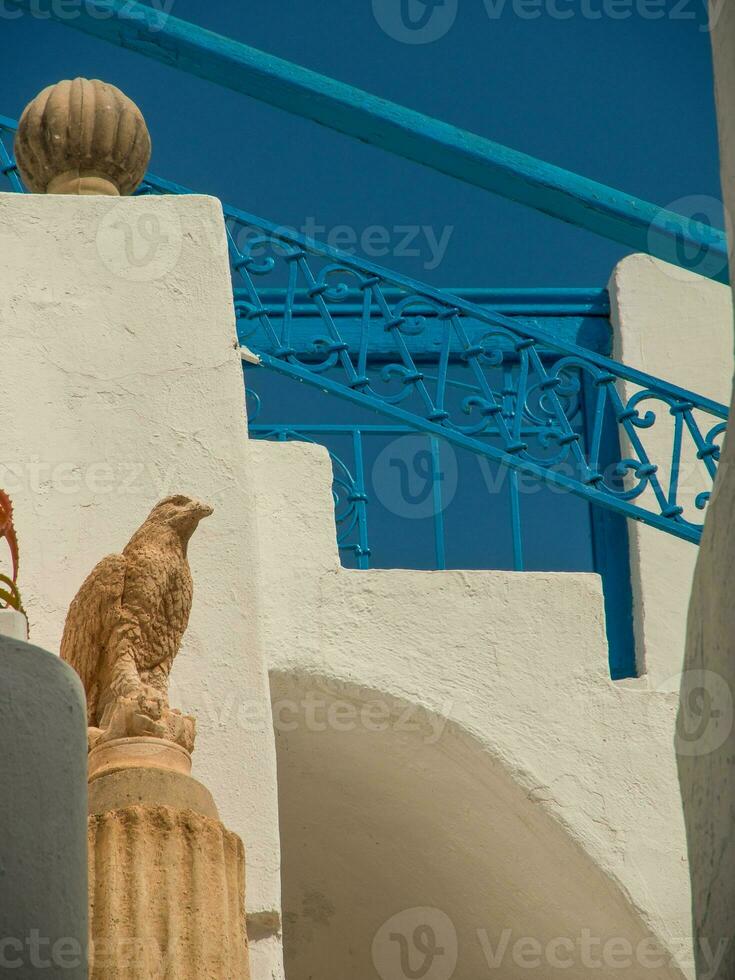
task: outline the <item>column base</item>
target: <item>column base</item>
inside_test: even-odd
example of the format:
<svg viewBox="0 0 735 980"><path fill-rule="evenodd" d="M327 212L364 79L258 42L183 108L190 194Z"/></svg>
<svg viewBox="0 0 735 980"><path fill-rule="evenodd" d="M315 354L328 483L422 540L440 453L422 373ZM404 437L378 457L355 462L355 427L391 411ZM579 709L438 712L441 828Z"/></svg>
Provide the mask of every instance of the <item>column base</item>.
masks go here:
<svg viewBox="0 0 735 980"><path fill-rule="evenodd" d="M94 778L90 784L88 830L90 897L90 980L250 980L245 920L245 855L241 840L220 823L214 802L207 789L186 774L147 768L128 768Z"/></svg>

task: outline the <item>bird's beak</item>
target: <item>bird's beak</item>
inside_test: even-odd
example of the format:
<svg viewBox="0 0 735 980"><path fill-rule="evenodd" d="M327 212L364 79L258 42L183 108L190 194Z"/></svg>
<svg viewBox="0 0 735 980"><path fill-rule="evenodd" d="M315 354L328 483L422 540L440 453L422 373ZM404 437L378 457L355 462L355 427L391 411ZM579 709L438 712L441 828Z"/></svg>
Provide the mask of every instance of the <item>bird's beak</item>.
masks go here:
<svg viewBox="0 0 735 980"><path fill-rule="evenodd" d="M212 507L200 501L192 501L191 508L198 520L200 520L212 515L213 511Z"/></svg>

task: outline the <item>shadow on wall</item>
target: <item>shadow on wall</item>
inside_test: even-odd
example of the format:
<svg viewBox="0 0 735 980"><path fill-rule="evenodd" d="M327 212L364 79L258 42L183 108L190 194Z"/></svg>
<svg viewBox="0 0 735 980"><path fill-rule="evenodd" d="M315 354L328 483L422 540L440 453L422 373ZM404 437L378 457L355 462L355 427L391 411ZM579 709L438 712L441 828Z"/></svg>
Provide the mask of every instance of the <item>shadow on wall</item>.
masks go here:
<svg viewBox="0 0 735 980"><path fill-rule="evenodd" d="M499 760L481 749L472 736L452 722L381 694L313 676L273 673L271 679L278 758L286 970L290 980L341 980L349 975L367 980L475 980L486 975L511 980L532 976L586 980L591 976L659 980L684 977L620 890L543 807L543 790L524 792Z"/></svg>

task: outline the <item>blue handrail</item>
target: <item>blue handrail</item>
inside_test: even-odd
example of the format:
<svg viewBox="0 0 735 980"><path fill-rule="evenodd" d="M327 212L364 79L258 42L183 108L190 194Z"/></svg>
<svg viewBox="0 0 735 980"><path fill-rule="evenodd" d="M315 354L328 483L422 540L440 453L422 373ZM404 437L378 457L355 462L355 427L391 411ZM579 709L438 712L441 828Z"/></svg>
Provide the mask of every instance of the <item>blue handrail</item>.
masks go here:
<svg viewBox="0 0 735 980"><path fill-rule="evenodd" d="M724 232L405 107L327 77L132 0L85 0L70 18L62 4L48 4L48 15L67 25L330 128L631 247L721 281L728 281L728 252ZM24 10L37 0L5 0L6 4Z"/></svg>
<svg viewBox="0 0 735 980"><path fill-rule="evenodd" d="M264 366L374 411L400 424L447 441L587 500L695 543L701 538L703 511L709 499L727 419L727 407L635 369L459 295L407 278L235 208L224 206L233 278L243 283L234 293L240 343L256 352ZM437 362L429 378L411 352L414 338L431 334ZM294 346L294 308L310 306L308 354ZM601 450L609 424L615 425L622 451L612 467L603 465ZM148 174L140 193L192 193L185 187ZM590 422L586 438L575 422L586 392L593 391L593 404L585 406ZM652 431L665 432L669 448L662 458L646 438ZM451 372L461 365L468 381L458 394ZM377 345L385 354L378 365L370 357ZM348 318L339 316L345 301L355 307ZM274 289L283 289L281 302L268 303ZM13 125L0 117L0 136Z"/></svg>
<svg viewBox="0 0 735 980"><path fill-rule="evenodd" d="M454 294L402 276L230 206L224 206L232 269L244 292L237 292L238 334L267 367L378 412L416 430L433 435L625 515L696 543L701 537L701 522L694 520L709 500L727 417L726 406L622 364ZM429 329L438 337L436 380L430 383L412 356L410 339ZM671 422L671 449L665 460L652 460L645 436L660 419L652 407L663 408ZM301 357L293 346L294 307L307 301L313 312L310 358ZM612 416L626 451L611 471L601 472L598 463L604 428ZM572 424L585 382L590 381L597 394L587 446ZM451 397L450 364L454 356L467 366L476 390L458 401ZM347 330L337 311L359 293L360 313L351 320L359 338L356 348L347 341ZM388 335L393 346L394 359L370 370L370 351ZM142 190L153 193L188 193L182 186L149 175ZM265 304L263 290L284 285L284 301L275 305ZM533 423L546 430L531 443L522 441L520 430ZM683 470L695 489L688 501L681 485ZM620 381L636 390L624 396ZM494 432L501 446L482 437Z"/></svg>

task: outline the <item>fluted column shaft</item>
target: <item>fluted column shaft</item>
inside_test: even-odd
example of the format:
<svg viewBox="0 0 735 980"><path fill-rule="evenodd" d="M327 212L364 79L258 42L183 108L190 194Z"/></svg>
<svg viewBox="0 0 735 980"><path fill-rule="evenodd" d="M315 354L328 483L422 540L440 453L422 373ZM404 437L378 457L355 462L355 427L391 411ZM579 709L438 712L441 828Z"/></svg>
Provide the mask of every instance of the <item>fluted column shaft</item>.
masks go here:
<svg viewBox="0 0 735 980"><path fill-rule="evenodd" d="M174 980L248 980L248 970L244 896L244 850L241 840L216 820L191 811L167 806L135 805L89 816L90 923L92 943L90 980L151 980L165 977Z"/></svg>

